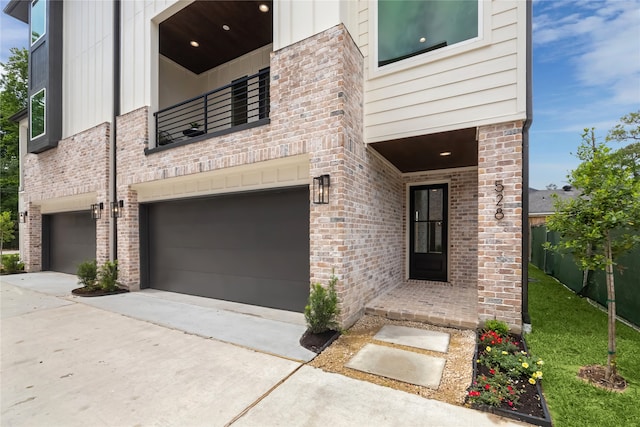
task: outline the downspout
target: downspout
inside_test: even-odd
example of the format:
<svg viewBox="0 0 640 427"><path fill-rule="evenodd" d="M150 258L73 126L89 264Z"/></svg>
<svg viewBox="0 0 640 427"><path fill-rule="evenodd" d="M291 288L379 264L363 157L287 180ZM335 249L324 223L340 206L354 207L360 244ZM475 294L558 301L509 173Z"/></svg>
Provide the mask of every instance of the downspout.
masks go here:
<svg viewBox="0 0 640 427"><path fill-rule="evenodd" d="M531 332L531 321L528 306L528 273L530 228L528 223L529 203L529 130L533 120L532 59L532 0L527 0L526 5L526 32L527 36L526 51L526 118L523 128L522 149L523 161L522 210L522 222L523 226L522 241L522 314L523 332Z"/></svg>
<svg viewBox="0 0 640 427"><path fill-rule="evenodd" d="M117 184L117 118L120 114L120 54L121 30L120 26L121 14L121 0L114 0L113 19L113 109L112 122L110 136L110 161L111 171L110 194L110 201L118 203ZM117 228L117 218L111 217L112 221L112 241L110 258L115 261L118 253L117 249L118 245Z"/></svg>

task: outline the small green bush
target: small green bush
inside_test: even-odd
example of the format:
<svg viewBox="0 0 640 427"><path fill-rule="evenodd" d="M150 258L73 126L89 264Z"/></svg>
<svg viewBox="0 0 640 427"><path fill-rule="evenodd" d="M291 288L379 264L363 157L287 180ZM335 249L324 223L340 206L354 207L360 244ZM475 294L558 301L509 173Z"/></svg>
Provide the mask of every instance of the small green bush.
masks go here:
<svg viewBox="0 0 640 427"><path fill-rule="evenodd" d="M110 261L105 262L100 268L98 272L98 284L100 288L107 292L111 292L116 290L119 288L117 280L118 278L118 264L117 260L112 262Z"/></svg>
<svg viewBox="0 0 640 427"><path fill-rule="evenodd" d="M485 322L485 331L495 331L499 335L503 337L507 336L509 332L509 326L505 322L494 319L490 319Z"/></svg>
<svg viewBox="0 0 640 427"><path fill-rule="evenodd" d="M84 261L78 265L77 270L78 283L82 285L87 288L96 288L97 272L97 260L92 260L90 261Z"/></svg>
<svg viewBox="0 0 640 427"><path fill-rule="evenodd" d="M308 302L305 308L304 314L308 329L312 333L318 334L330 330L336 330L340 327L337 322L337 318L340 312L338 305L338 300L335 288L338 278L332 274L327 288L323 287L320 283L312 284Z"/></svg>
<svg viewBox="0 0 640 427"><path fill-rule="evenodd" d="M2 263L3 271L9 274L13 274L24 270L24 264L20 260L20 256L17 254L8 254L2 256Z"/></svg>

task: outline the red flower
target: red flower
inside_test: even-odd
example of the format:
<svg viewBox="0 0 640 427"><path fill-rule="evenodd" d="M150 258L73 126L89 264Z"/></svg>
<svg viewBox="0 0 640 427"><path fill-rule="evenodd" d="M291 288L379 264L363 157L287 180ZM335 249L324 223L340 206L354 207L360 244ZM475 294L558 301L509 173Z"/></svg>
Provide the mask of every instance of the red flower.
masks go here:
<svg viewBox="0 0 640 427"><path fill-rule="evenodd" d="M489 371L491 375L495 375L495 370L494 369L490 369L490 371Z"/></svg>
<svg viewBox="0 0 640 427"><path fill-rule="evenodd" d="M509 384L507 387L508 391L512 391L513 389Z"/></svg>
<svg viewBox="0 0 640 427"><path fill-rule="evenodd" d="M514 405L512 401L509 401L508 404L510 407L513 407Z"/></svg>
<svg viewBox="0 0 640 427"><path fill-rule="evenodd" d="M485 387L486 390L489 390L490 389L490 385L488 384L486 384Z"/></svg>

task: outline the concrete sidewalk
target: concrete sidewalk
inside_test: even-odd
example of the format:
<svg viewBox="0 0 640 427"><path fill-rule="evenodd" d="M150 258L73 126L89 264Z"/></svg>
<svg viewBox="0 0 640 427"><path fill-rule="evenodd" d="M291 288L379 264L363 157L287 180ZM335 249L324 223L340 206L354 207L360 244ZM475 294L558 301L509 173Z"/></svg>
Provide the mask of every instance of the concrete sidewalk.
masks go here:
<svg viewBox="0 0 640 427"><path fill-rule="evenodd" d="M170 327L120 314L129 309L125 298L69 298L62 289L69 278L55 273L33 273L2 277L1 292L1 425L6 426L116 426L132 425L149 426L218 426L231 425L256 426L348 426L383 425L394 426L516 426L521 424L480 412L435 401L305 366L300 362L193 334L174 325ZM181 311L171 315L202 320L200 309L215 302L209 301L193 304L180 300ZM140 305L144 299L161 299L157 295L123 294ZM110 301L111 308L84 301L104 299ZM278 321L253 314L260 321ZM233 336L234 325L232 321L228 326ZM209 322L216 323L221 318L211 318ZM240 310L254 310L228 306Z"/></svg>

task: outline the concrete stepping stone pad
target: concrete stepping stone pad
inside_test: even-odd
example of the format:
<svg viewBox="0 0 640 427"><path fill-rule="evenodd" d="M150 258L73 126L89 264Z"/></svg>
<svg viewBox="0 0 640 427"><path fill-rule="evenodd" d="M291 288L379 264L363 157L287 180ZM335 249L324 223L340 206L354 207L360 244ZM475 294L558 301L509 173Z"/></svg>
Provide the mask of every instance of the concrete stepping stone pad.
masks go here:
<svg viewBox="0 0 640 427"><path fill-rule="evenodd" d="M434 389L438 389L446 361L445 359L374 344L366 344L346 365L347 367L364 372Z"/></svg>
<svg viewBox="0 0 640 427"><path fill-rule="evenodd" d="M447 353L450 340L450 335L446 333L402 326L390 325L384 325L381 329L374 337L374 339L386 342L439 352L443 353Z"/></svg>

